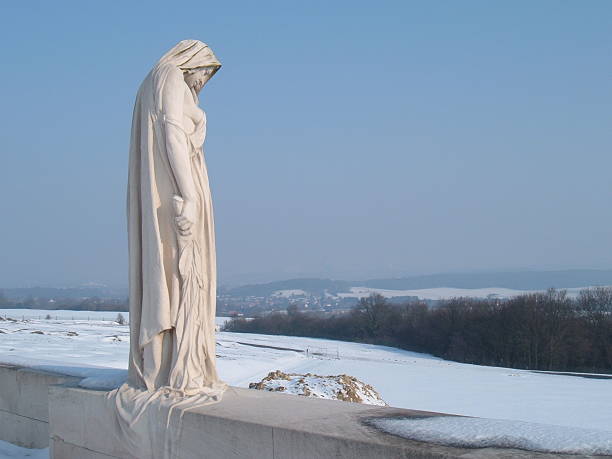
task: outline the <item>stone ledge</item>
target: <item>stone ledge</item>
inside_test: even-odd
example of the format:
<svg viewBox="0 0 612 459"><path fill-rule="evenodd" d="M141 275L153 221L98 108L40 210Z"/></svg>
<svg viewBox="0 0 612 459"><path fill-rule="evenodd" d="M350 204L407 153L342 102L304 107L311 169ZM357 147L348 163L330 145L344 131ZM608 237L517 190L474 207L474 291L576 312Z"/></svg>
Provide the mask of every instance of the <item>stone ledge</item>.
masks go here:
<svg viewBox="0 0 612 459"><path fill-rule="evenodd" d="M38 370L34 370L13 365L0 364L0 439L28 448L43 448L49 446L48 421L49 416L48 391L49 386L57 384L77 384L80 379L74 377Z"/></svg>
<svg viewBox="0 0 612 459"><path fill-rule="evenodd" d="M403 459L412 458L546 458L567 458L576 456L546 454L507 449L467 449L447 447L412 441L381 432L368 425L368 420L378 417L411 417L438 416L442 414L310 398L237 388L230 388L219 403L198 408L184 413L182 424L180 458L240 458L299 459L336 458L367 459L378 457ZM50 389L50 431L53 439L52 446L55 458L98 457L130 457L117 445L112 443L105 434L114 423L111 413L106 409L105 392L75 388L56 386ZM83 457L79 452L88 451Z"/></svg>
<svg viewBox="0 0 612 459"><path fill-rule="evenodd" d="M367 424L372 418L397 416L405 417L440 416L442 414L310 398L237 388L230 388L220 403L185 412L182 424L182 449L177 456L183 458L268 458L272 459L361 458L464 458L468 459L499 458L572 458L589 456L558 455L506 449L470 449L452 448L412 441L381 432ZM130 457L105 434L115 422L105 403L106 392L89 390L74 387L80 378L10 365L0 365L0 439L26 447L41 448L49 446L49 430L51 434L51 455L57 459L90 459L125 458Z"/></svg>
<svg viewBox="0 0 612 459"><path fill-rule="evenodd" d="M46 422L26 417L5 411L0 410L0 439L27 448L46 448L49 444L48 422Z"/></svg>
<svg viewBox="0 0 612 459"><path fill-rule="evenodd" d="M50 446L51 445L50 451L52 459L72 458L87 459L121 459L114 456L110 456L83 448L64 441L57 438L51 438Z"/></svg>

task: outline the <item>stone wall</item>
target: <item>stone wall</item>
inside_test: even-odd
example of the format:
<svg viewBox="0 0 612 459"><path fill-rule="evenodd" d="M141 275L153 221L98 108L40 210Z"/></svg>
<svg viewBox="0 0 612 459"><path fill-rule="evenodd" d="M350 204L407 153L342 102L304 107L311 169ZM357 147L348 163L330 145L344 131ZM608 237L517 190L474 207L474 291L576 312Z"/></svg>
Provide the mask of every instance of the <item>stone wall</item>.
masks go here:
<svg viewBox="0 0 612 459"><path fill-rule="evenodd" d="M517 458L562 457L523 451L487 449L473 450L447 447L411 441L381 432L368 425L368 420L378 417L406 417L439 416L441 414L304 397L231 387L225 394L221 402L185 412L182 420L180 448L175 457L186 459L198 458L211 459L325 459L420 458ZM53 458L101 459L129 457L119 444L109 441L114 420L106 407L105 392L63 387L52 387L50 393L50 427ZM164 425L158 431L163 435Z"/></svg>
<svg viewBox="0 0 612 459"><path fill-rule="evenodd" d="M49 415L48 392L49 386L59 384L78 384L79 378L22 368L15 366L0 364L0 439L21 446L31 448L43 448L49 446L49 428L48 423Z"/></svg>
<svg viewBox="0 0 612 459"><path fill-rule="evenodd" d="M407 440L377 430L367 423L373 418L438 416L442 414L296 396L231 387L225 394L221 402L184 412L182 420L180 450L175 453L177 458L247 459L312 459L431 458L562 458L566 459L576 456L543 454L507 449L465 449L440 446ZM113 438L114 416L105 401L106 392L77 388L78 378L0 364L0 439L23 446L41 448L49 445L52 459L89 459L130 458ZM162 436L166 426L159 426Z"/></svg>

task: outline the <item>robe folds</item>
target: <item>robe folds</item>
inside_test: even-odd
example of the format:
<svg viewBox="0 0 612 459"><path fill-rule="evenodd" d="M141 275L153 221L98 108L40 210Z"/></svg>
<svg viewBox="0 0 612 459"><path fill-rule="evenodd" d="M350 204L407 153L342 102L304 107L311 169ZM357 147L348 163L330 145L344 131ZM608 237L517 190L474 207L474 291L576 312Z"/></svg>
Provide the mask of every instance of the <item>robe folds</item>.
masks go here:
<svg viewBox="0 0 612 459"><path fill-rule="evenodd" d="M162 386L199 393L196 380L175 386L172 373L177 377L182 370L198 371L193 368L178 368L195 357L205 361L193 362L205 374L191 376L198 379L201 387L214 385L217 379L214 358L214 325L216 293L216 265L211 195L201 145L205 135L205 121L192 132L185 132L182 119L173 118L167 106L176 98L182 98L184 94L164 94L170 79L181 78L184 70L202 67L219 68L220 64L210 49L202 43L194 40L187 40L180 43L162 58L144 80L137 94L133 116L130 151L127 207L128 221L131 346L129 368L129 383L154 390ZM183 146L186 151L177 153L189 156L194 186L198 200L199 218L190 241L182 241L176 230L174 196L182 196L169 156L170 143L166 135L170 129L183 130L177 134L186 136ZM184 284L190 281L180 269L182 258L190 265L192 281L198 284L195 289L186 289ZM200 343L187 342L185 336L177 333L177 327L189 333ZM205 348L205 355L176 355L181 346L190 354ZM186 313L191 323L179 323ZM181 242L193 245L185 249Z"/></svg>
<svg viewBox="0 0 612 459"><path fill-rule="evenodd" d="M203 112L197 122L185 122L186 116L175 107L183 107L183 99L189 92L183 78L183 72L203 68L209 69L211 77L221 65L207 45L197 40L183 40L163 56L145 78L137 93L132 120L127 201L129 268L130 352L127 382L108 396L117 418L116 437L134 457L171 457L176 450L181 423L170 425L171 413L218 401L227 385L218 379L215 358L216 268L214 226L211 195L202 147L206 132L206 118ZM181 236L177 230L175 218L180 215L183 191L179 177L190 177L191 200L196 203L197 217L189 236ZM158 425L168 425L162 436L158 429ZM193 97L196 107L198 101L195 92Z"/></svg>

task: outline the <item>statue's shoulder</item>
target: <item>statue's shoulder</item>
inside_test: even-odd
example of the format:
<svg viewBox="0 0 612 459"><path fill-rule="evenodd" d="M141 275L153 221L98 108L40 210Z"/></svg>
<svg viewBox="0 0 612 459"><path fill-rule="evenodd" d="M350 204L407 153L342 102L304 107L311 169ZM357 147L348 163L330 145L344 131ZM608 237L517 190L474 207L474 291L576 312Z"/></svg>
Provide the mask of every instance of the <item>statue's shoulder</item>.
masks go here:
<svg viewBox="0 0 612 459"><path fill-rule="evenodd" d="M161 66L160 66L158 70L159 71L166 74L168 79L174 79L184 81L183 77L183 73L181 69L172 64L165 64Z"/></svg>
<svg viewBox="0 0 612 459"><path fill-rule="evenodd" d="M182 91L185 84L184 76L182 71L174 65L168 65L159 69L161 78L162 76L163 86L165 91Z"/></svg>

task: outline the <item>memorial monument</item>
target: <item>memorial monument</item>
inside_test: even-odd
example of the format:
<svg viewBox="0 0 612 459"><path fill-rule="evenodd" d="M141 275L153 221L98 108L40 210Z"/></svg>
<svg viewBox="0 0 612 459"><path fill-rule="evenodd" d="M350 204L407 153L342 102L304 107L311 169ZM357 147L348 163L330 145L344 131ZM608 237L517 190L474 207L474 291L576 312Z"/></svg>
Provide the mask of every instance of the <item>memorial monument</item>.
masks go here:
<svg viewBox="0 0 612 459"><path fill-rule="evenodd" d="M172 412L219 401L227 385L218 379L215 360L216 263L213 208L203 148L206 132L206 114L198 105L200 91L221 66L211 49L199 40L183 40L160 59L143 81L137 93L132 122L127 203L129 250L130 356L127 382L109 395L117 416L117 440L126 442L128 448L136 457L169 457L179 434L180 422L169 423ZM170 427L164 432L155 431L158 421Z"/></svg>

